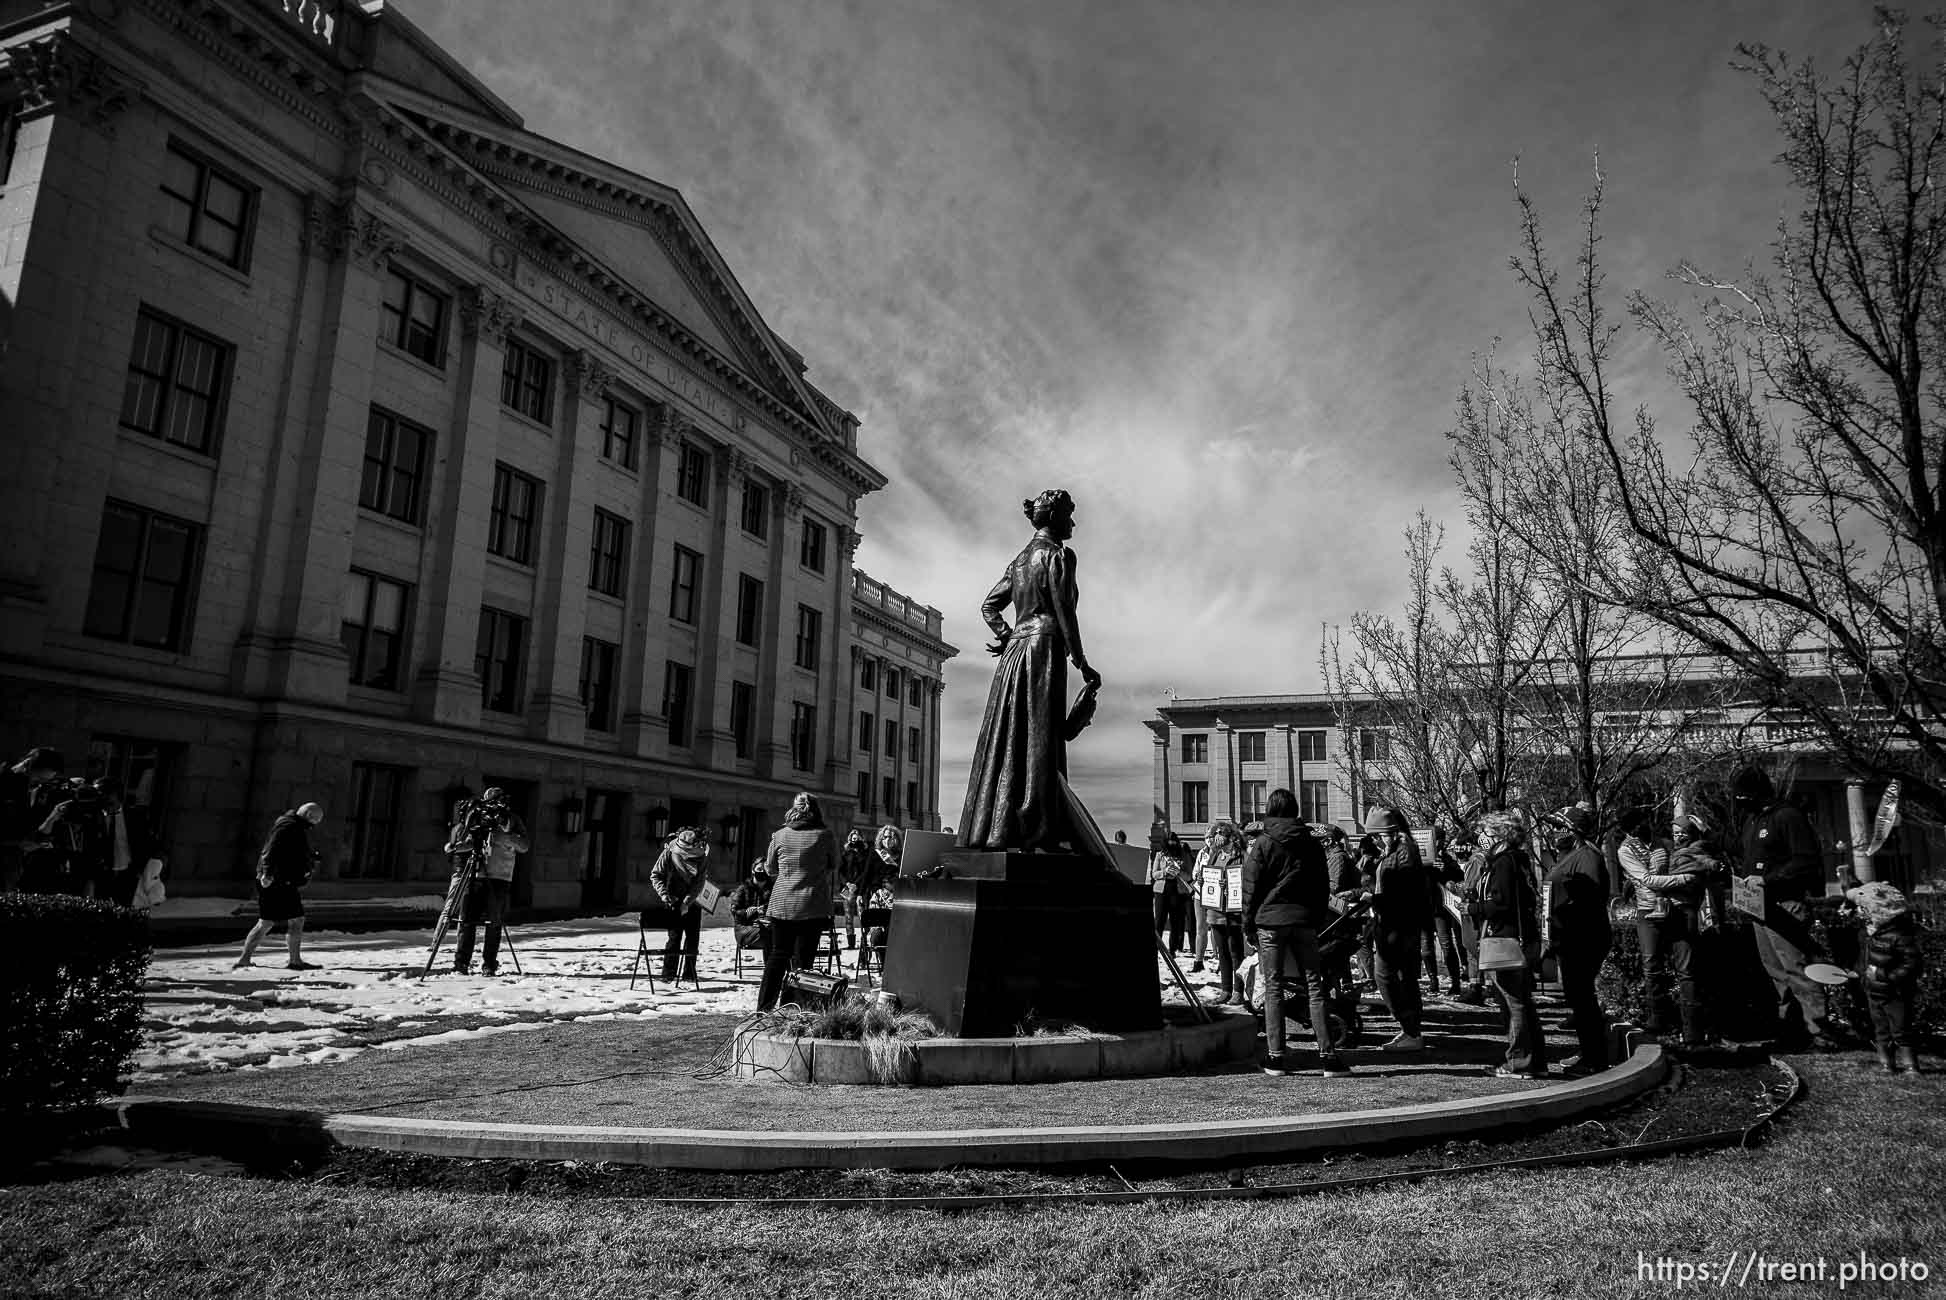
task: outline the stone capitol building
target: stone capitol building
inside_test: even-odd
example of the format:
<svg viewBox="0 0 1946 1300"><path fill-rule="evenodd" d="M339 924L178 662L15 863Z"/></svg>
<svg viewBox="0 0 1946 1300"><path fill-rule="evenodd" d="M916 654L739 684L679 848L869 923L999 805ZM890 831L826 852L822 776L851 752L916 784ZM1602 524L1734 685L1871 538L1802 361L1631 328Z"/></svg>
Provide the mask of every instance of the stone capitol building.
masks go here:
<svg viewBox="0 0 1946 1300"><path fill-rule="evenodd" d="M938 736L945 643L939 613L853 570L858 500L888 482L858 451L859 422L810 383L802 356L768 327L677 190L524 130L521 118L390 4L340 0L0 0L0 425L9 459L0 524L0 751L9 761L33 744L63 750L70 772L118 776L157 816L177 894L244 892L264 828L301 799L326 806L318 895L426 894L444 888L444 830L454 801L489 784L507 787L533 835L514 901L541 909L612 909L640 897L661 836L684 824L709 827L722 880L757 854L795 790L821 791L833 822L938 828Z"/></svg>

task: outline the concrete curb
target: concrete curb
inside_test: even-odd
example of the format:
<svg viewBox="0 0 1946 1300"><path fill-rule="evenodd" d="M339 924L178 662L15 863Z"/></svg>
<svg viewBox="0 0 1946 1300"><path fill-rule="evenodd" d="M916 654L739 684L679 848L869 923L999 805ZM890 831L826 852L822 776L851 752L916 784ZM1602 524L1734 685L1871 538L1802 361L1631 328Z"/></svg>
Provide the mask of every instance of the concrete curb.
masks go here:
<svg viewBox="0 0 1946 1300"><path fill-rule="evenodd" d="M113 1108L130 1134L168 1146L219 1148L334 1145L460 1158L599 1161L675 1169L745 1171L809 1168L936 1169L951 1166L1041 1166L1117 1160L1207 1161L1243 1157L1260 1158L1413 1139L1447 1138L1557 1121L1615 1106L1658 1087L1670 1068L1662 1048L1648 1044L1621 1065L1592 1077L1481 1097L1379 1110L1147 1125L963 1130L800 1133L508 1124L304 1112L273 1107L135 1098Z"/></svg>
<svg viewBox="0 0 1946 1300"><path fill-rule="evenodd" d="M1249 1059L1255 1052L1259 1022L1250 1014L1217 1010L1210 1022L1169 1026L1155 1031L1096 1037L1062 1036L921 1039L910 1042L901 1076L892 1083L909 1085L1024 1084L1161 1075L1214 1063ZM864 1044L856 1040L820 1039L787 1035L751 1027L735 1031L730 1068L735 1077L803 1084L876 1084Z"/></svg>

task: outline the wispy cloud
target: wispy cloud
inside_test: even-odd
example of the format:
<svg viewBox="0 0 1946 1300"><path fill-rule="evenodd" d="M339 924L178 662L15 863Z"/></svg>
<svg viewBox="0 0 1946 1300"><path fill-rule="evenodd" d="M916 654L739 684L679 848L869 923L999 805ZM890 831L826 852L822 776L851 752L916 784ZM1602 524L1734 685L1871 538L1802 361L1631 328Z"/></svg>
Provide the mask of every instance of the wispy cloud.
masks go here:
<svg viewBox="0 0 1946 1300"><path fill-rule="evenodd" d="M1733 266L1762 249L1777 202L1765 172L1775 148L1754 93L1725 66L1739 38L1830 48L1862 39L1867 7L1816 3L1533 7L1139 0L1088 3L673 0L658 4L410 0L407 10L545 133L681 188L769 322L807 356L814 380L864 419L863 450L893 481L861 506L864 568L947 613L947 634L966 650L948 672L944 807L953 821L990 670L976 607L1027 533L1017 503L1051 484L1077 495L1085 635L1108 684L1098 722L1075 748L1075 783L1106 826L1147 824L1151 742L1142 726L1168 684L1197 695L1315 689L1319 625L1399 598L1399 529L1417 507L1456 517L1441 439L1473 351L1525 331L1522 303L1504 268L1514 237L1509 160L1559 221L1561 250L1596 148L1611 176L1611 276L1617 287L1649 286L1682 255Z"/></svg>

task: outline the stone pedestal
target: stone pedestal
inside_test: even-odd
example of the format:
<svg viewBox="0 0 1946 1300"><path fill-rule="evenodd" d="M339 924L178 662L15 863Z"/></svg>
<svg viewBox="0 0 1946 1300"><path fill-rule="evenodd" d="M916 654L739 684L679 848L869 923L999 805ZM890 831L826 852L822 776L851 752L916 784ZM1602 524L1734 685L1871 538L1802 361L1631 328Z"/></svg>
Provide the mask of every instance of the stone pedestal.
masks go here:
<svg viewBox="0 0 1946 1300"><path fill-rule="evenodd" d="M1090 856L952 851L942 858L943 877L900 880L892 910L883 985L899 996L904 1008L929 1013L946 1033L966 1037L1009 1036L1026 1019L1063 1021L1105 1033L1153 1030L1161 1026L1160 996L1149 894Z"/></svg>

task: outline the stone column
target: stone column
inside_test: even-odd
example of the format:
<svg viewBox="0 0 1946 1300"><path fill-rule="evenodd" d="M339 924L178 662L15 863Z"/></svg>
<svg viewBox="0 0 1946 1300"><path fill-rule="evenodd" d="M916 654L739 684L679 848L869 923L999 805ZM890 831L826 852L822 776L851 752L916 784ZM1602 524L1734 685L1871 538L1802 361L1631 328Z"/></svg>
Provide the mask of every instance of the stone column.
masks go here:
<svg viewBox="0 0 1946 1300"><path fill-rule="evenodd" d="M1163 732L1154 738L1154 792L1153 819L1160 819L1173 827L1174 823L1170 797L1170 773L1169 766L1170 744L1174 734L1173 727L1165 724Z"/></svg>
<svg viewBox="0 0 1946 1300"><path fill-rule="evenodd" d="M77 475L73 450L98 439L77 426L89 398L75 389L76 359L97 346L90 334L100 324L103 217L120 218L105 200L114 166L117 118L141 95L141 85L63 30L11 48L17 132L10 177L0 196L0 424L8 452L7 508L0 512L0 655L41 655L65 560L62 553L70 546L94 546L106 483L92 471ZM109 408L99 455L103 468L113 453L115 413ZM88 520L84 530L61 523L64 509ZM82 618L78 602L72 619L78 628Z"/></svg>
<svg viewBox="0 0 1946 1300"><path fill-rule="evenodd" d="M627 596L628 622L616 687L622 751L638 757L660 756L665 750L666 721L661 714L659 665L666 645L666 592L656 581L658 559L668 547L671 539L661 528L663 516L658 507L664 475L676 472L686 425L667 405L650 410L644 422L640 517L637 523Z"/></svg>
<svg viewBox="0 0 1946 1300"><path fill-rule="evenodd" d="M1302 779L1301 770L1296 761L1294 727L1287 723L1275 723L1266 738L1269 754L1271 789L1283 788L1299 794L1298 782Z"/></svg>
<svg viewBox="0 0 1946 1300"><path fill-rule="evenodd" d="M941 758L941 731L943 723L943 698L945 687L943 677L931 683L929 694L931 705L930 724L927 728L929 755L927 767L927 786L926 797L930 808L927 829L938 831L943 824L939 802L942 785Z"/></svg>
<svg viewBox="0 0 1946 1300"><path fill-rule="evenodd" d="M592 459L586 446L601 436L596 426L602 397L613 377L609 368L590 352L576 351L565 360L554 478L544 504L546 540L537 574L534 609L535 629L528 721L531 735L560 743L580 744L585 738L585 712L579 700L579 672L586 617L593 518L588 476L581 467Z"/></svg>
<svg viewBox="0 0 1946 1300"><path fill-rule="evenodd" d="M273 522L275 531L288 530L280 593L276 574L267 574L255 624L239 639L245 679L275 697L342 703L347 691L347 664L339 637L344 594L352 553L379 330L384 271L399 240L394 230L354 201L336 202L313 197L307 217L307 244L329 262L324 281L323 325L307 408L293 404L303 432L288 445L295 492L287 517ZM267 607L272 592L278 592L273 614Z"/></svg>
<svg viewBox="0 0 1946 1300"><path fill-rule="evenodd" d="M433 487L427 530L432 553L426 590L440 596L426 619L426 640L414 691L414 713L422 719L475 728L481 716L481 684L474 665L482 597L500 409L500 389L506 334L523 316L516 304L486 285L465 291L458 307L463 342L456 380L459 398L444 457L444 472Z"/></svg>

